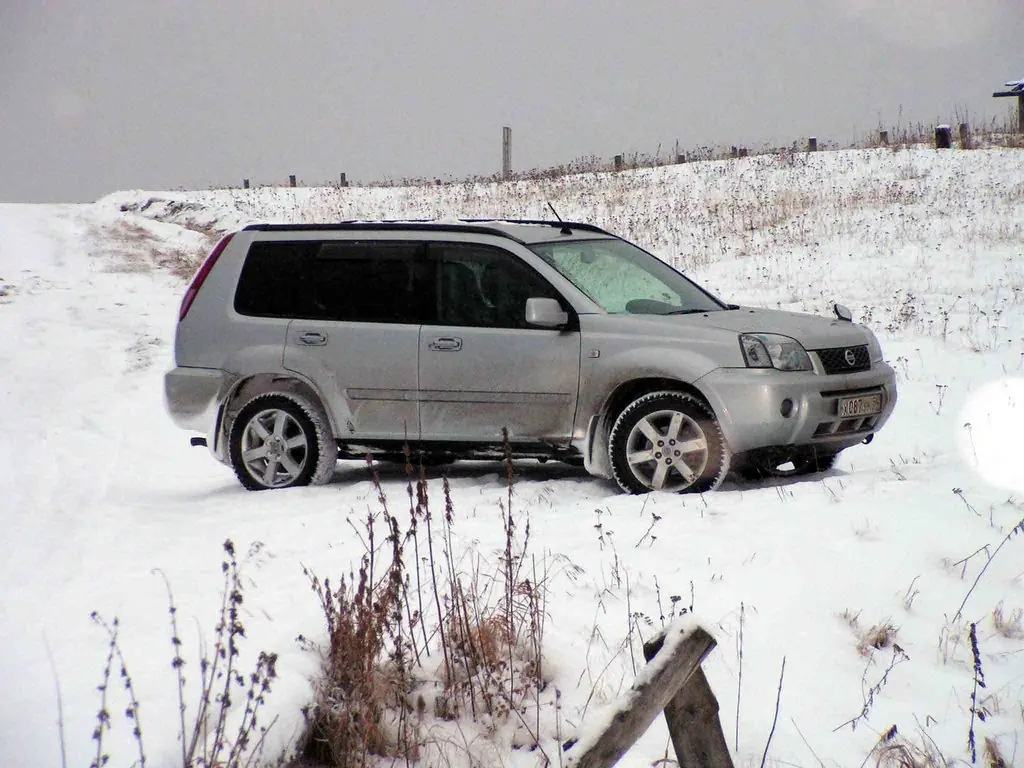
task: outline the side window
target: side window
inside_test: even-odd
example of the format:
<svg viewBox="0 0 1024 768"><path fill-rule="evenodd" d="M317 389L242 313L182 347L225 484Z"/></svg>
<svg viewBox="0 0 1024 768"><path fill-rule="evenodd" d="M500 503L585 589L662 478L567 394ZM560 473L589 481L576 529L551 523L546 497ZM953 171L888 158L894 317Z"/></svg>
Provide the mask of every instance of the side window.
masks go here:
<svg viewBox="0 0 1024 768"><path fill-rule="evenodd" d="M327 242L305 266L302 281L308 302L308 317L325 320L417 324L423 322L425 309L429 302L428 287L425 279L428 266L424 256L422 244L411 242Z"/></svg>
<svg viewBox="0 0 1024 768"><path fill-rule="evenodd" d="M533 297L554 298L561 301L561 297L545 279L514 255L501 249L488 246L458 243L431 243L430 250L437 266L437 318L440 325L515 328L530 328L525 319L526 299Z"/></svg>
<svg viewBox="0 0 1024 768"><path fill-rule="evenodd" d="M316 254L321 244L315 241L288 242L284 241L257 241L251 245L240 275L234 301L235 311L243 315L267 317L291 318L302 316L304 302L300 282L302 265Z"/></svg>
<svg viewBox="0 0 1024 768"><path fill-rule="evenodd" d="M265 241L252 244L243 267L235 297L235 310L241 314L258 316L318 320L421 324L431 301L423 243L370 241Z"/></svg>

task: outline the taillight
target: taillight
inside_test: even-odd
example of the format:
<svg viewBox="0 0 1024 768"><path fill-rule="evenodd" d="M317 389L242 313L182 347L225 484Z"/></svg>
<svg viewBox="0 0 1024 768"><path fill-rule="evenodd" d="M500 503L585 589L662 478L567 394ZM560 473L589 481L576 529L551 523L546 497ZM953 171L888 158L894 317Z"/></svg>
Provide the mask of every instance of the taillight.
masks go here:
<svg viewBox="0 0 1024 768"><path fill-rule="evenodd" d="M204 282L219 257L236 233L229 233L220 240L203 263L195 275L182 300L179 313L179 322L185 318L192 304Z"/></svg>

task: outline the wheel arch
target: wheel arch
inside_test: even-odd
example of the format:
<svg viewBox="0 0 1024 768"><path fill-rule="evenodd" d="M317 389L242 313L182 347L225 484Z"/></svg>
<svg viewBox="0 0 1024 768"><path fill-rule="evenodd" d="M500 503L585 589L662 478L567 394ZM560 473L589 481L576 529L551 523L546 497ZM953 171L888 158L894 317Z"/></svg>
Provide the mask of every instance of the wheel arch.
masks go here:
<svg viewBox="0 0 1024 768"><path fill-rule="evenodd" d="M648 376L629 380L619 383L606 397L598 413L593 419L590 429L592 433L587 441L588 449L585 456L585 464L589 472L607 478L613 477L608 457L609 440L612 427L619 414L631 403L641 396L654 392L670 390L683 392L699 399L713 414L717 415L708 397L693 383L669 377Z"/></svg>
<svg viewBox="0 0 1024 768"><path fill-rule="evenodd" d="M218 410L214 444L211 449L217 459L225 463L229 463L228 448L228 439L233 421L244 405L255 397L273 392L300 397L323 414L333 437L337 432L329 410L325 407L323 399L313 385L300 376L288 373L259 373L240 378L226 396Z"/></svg>

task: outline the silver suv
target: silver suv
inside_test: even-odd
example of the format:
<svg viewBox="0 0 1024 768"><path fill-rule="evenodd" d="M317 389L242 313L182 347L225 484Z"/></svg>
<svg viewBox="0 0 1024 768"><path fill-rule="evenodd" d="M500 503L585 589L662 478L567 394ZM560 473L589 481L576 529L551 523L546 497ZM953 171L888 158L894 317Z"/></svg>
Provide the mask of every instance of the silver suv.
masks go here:
<svg viewBox="0 0 1024 768"><path fill-rule="evenodd" d="M254 225L224 237L201 266L182 300L175 344L176 367L165 375L166 400L173 420L233 470L244 487L257 490L328 482L338 458L400 459L406 445L427 462L512 456L581 464L593 475L612 479L626 492L704 492L716 488L730 470L756 476L812 473L830 468L840 450L869 441L890 416L897 398L894 370L884 362L876 336L837 304L833 318L737 306L714 297L654 256L592 225L554 221L459 220L427 222L355 222L325 225Z"/></svg>

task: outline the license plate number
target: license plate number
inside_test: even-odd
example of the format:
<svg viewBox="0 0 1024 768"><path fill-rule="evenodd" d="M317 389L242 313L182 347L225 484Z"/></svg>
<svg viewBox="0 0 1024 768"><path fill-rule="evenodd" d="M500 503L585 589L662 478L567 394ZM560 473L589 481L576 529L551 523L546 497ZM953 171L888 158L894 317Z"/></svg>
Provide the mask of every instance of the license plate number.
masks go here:
<svg viewBox="0 0 1024 768"><path fill-rule="evenodd" d="M840 399L838 405L838 414L840 418L853 418L877 414L881 412L882 408L882 394L874 394L856 397L844 398Z"/></svg>

